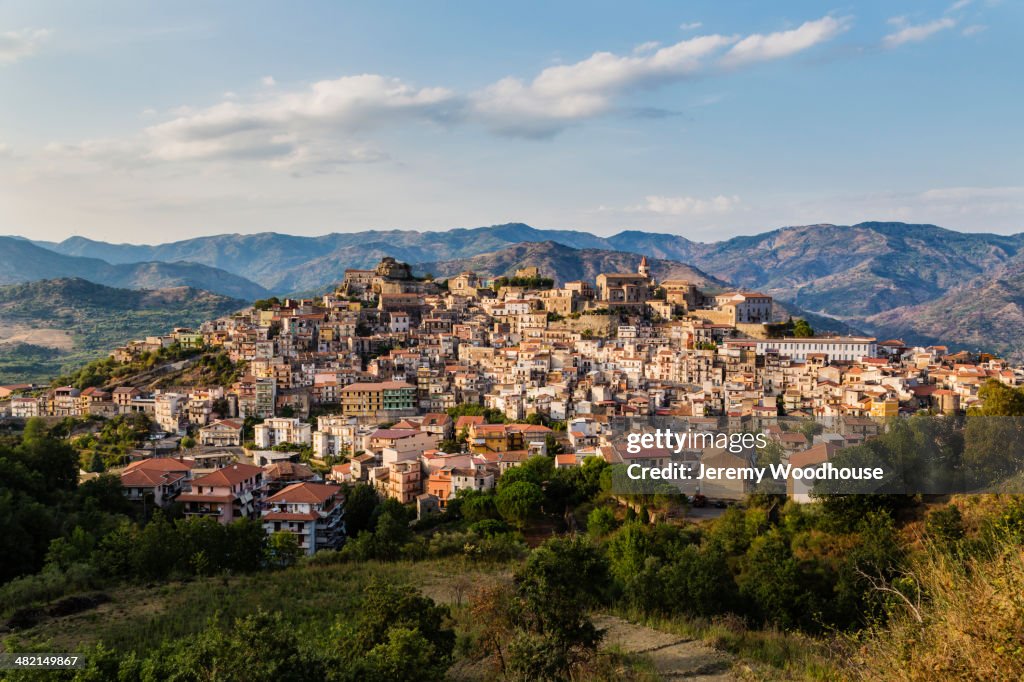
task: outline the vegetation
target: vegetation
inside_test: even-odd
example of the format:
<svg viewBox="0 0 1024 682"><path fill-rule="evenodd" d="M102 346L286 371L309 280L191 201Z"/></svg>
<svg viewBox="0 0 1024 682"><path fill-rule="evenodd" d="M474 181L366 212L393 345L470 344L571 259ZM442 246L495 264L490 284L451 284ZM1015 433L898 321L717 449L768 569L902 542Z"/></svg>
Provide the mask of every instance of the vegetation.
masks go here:
<svg viewBox="0 0 1024 682"><path fill-rule="evenodd" d="M502 287L520 287L532 289L552 289L555 283L553 278L537 276L535 277L503 277L496 278L493 282L493 286L496 290Z"/></svg>
<svg viewBox="0 0 1024 682"><path fill-rule="evenodd" d="M34 334L41 339L29 344L0 344L0 384L27 381L43 382L106 354L114 348L133 339L162 334L176 327L189 327L232 312L244 306L244 301L185 287L161 290L131 290L106 287L79 279L61 279L6 286L0 286L0 323L38 330L58 330L67 334L67 343L56 341L43 346L41 332Z"/></svg>

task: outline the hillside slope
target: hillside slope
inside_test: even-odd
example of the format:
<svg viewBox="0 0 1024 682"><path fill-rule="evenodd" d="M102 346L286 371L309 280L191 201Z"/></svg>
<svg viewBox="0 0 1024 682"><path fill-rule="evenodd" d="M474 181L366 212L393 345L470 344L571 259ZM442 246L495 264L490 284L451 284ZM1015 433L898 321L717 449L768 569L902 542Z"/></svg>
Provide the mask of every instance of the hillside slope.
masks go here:
<svg viewBox="0 0 1024 682"><path fill-rule="evenodd" d="M188 287L142 290L116 289L73 277L0 287L0 384L34 381L47 382L67 369L75 368L105 354L118 345L136 338L169 332L173 327L197 325L203 321L228 314L245 306L244 301Z"/></svg>

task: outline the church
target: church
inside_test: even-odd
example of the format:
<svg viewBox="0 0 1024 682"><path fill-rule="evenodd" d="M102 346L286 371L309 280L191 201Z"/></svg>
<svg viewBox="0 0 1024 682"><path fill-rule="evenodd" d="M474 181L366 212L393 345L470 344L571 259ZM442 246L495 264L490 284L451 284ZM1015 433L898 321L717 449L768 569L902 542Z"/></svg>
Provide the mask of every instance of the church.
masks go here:
<svg viewBox="0 0 1024 682"><path fill-rule="evenodd" d="M615 306L643 304L650 299L656 284L651 276L647 257L643 255L636 273L603 273L598 275L596 279L599 300L610 307Z"/></svg>

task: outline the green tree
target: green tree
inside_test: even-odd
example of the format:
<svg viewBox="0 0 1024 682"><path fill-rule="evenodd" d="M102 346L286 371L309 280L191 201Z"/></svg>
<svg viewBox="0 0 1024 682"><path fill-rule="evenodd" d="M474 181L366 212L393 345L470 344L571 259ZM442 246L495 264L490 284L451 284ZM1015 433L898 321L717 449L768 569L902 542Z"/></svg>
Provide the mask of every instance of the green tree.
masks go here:
<svg viewBox="0 0 1024 682"><path fill-rule="evenodd" d="M303 552L295 535L287 532L276 532L271 534L267 543L267 561L269 565L278 568L285 568L295 565L302 556Z"/></svg>
<svg viewBox="0 0 1024 682"><path fill-rule="evenodd" d="M800 338L814 337L814 331L810 324L805 319L796 319L793 324L793 336Z"/></svg>
<svg viewBox="0 0 1024 682"><path fill-rule="evenodd" d="M522 528L530 518L539 513L544 497L542 490L538 485L525 480L520 480L499 488L496 499L496 507L500 514L507 520L518 528Z"/></svg>
<svg viewBox="0 0 1024 682"><path fill-rule="evenodd" d="M600 538L609 534L616 528L617 522L613 511L607 507L597 507L591 511L587 518L587 531L590 536L594 538Z"/></svg>

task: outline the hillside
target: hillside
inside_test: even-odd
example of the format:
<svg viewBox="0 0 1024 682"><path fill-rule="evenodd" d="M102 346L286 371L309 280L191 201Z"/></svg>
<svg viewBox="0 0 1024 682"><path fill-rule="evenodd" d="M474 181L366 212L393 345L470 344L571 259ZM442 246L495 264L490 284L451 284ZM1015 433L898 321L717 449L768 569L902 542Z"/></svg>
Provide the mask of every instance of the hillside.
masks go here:
<svg viewBox="0 0 1024 682"><path fill-rule="evenodd" d="M112 264L99 258L60 254L26 240L9 237L0 237L0 285L69 277L78 277L111 287L137 289L158 289L170 287L192 287L232 297L251 300L265 296L266 290L242 276L214 267L194 262L160 262L154 261Z"/></svg>
<svg viewBox="0 0 1024 682"><path fill-rule="evenodd" d="M870 328L885 331L887 335L899 337L910 343L925 344L943 343L955 348L984 349L1018 360L1024 360L1024 344L1021 339L1024 328L1024 257L1018 256L991 274L978 277L952 289L939 298L922 304L898 307L867 318L866 323Z"/></svg>
<svg viewBox="0 0 1024 682"><path fill-rule="evenodd" d="M116 289L73 277L0 287L0 384L27 381L47 382L67 369L72 369L103 355L113 348L129 340L155 334L163 334L178 326L194 326L205 320L227 314L245 306L244 301L188 287L141 290Z"/></svg>

